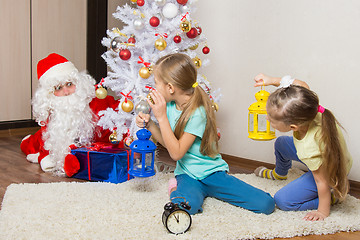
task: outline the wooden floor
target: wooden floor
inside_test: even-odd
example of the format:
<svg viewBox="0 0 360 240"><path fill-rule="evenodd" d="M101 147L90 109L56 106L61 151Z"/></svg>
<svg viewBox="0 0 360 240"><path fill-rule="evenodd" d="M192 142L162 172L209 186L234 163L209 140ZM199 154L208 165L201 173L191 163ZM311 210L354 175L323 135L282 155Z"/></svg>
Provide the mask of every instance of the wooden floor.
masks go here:
<svg viewBox="0 0 360 240"><path fill-rule="evenodd" d="M32 183L65 182L69 182L73 181L82 182L83 180L68 178L56 177L49 173L43 173L38 164L34 164L27 162L24 155L21 151L19 146L22 138L28 134L33 133L38 129L34 128L24 129L0 131L0 201L2 202L3 197L7 187L8 186L13 183ZM253 161L249 161L245 159L241 161L237 158L225 155L222 157L229 163L230 169L230 173L251 173L261 163ZM341 240L360 240L360 231L357 232L343 232L335 234L322 236L314 235L290 238L292 240ZM169 157L166 151L160 149L159 155L159 159L164 162L174 165L174 162ZM357 189L352 189L350 194L360 199L360 191ZM268 166L272 166L269 163Z"/></svg>

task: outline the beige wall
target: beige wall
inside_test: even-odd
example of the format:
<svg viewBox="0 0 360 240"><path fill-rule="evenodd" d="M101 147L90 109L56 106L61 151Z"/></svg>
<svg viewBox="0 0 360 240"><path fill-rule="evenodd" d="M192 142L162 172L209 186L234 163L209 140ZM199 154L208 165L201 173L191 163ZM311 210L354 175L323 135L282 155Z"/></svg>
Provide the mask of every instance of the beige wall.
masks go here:
<svg viewBox="0 0 360 240"><path fill-rule="evenodd" d="M359 111L358 94L360 87L359 71L360 65L360 33L359 29L360 15L360 0L301 0L241 0L233 1L223 4L216 0L199 0L196 4L198 10L195 15L208 39L208 43L211 50L209 57L212 64L203 71L214 86L222 89L223 96L217 116L222 135L221 146L223 153L266 162L274 163L273 145L274 141L262 142L253 141L247 138L247 117L249 105L255 101L254 94L258 89L253 88L253 78L257 73L262 72L274 76L282 76L288 74L300 79L307 81L311 88L318 93L322 105L332 110L347 131L345 134L354 162L350 175L350 179L360 181L360 142ZM265 90L274 91L274 87L269 87Z"/></svg>
<svg viewBox="0 0 360 240"><path fill-rule="evenodd" d="M87 0L51 0L32 0L32 39L32 63L33 91L34 93L38 85L37 74L37 62L50 54L54 52L64 56L76 66L81 71L86 70L86 40L87 6Z"/></svg>
<svg viewBox="0 0 360 240"><path fill-rule="evenodd" d="M0 29L1 43L0 50L1 54L0 59L0 85L2 86L0 98L0 121L6 121L31 119L31 97L38 85L37 74L37 64L39 60L45 57L50 53L55 52L64 56L74 63L80 70L85 70L86 64L86 20L87 0L34 0L30 1L18 0L0 0Z"/></svg>
<svg viewBox="0 0 360 240"><path fill-rule="evenodd" d="M0 93L0 121L7 121L27 119L31 119L31 106L30 102L31 96L31 54L30 47L31 43L30 38L30 2L21 0L0 0L0 37L1 41L0 50L0 84L1 88Z"/></svg>
<svg viewBox="0 0 360 240"><path fill-rule="evenodd" d="M125 4L126 3L130 4L130 1L128 0L108 0L108 29L111 29L115 27L119 28L121 30L123 27L123 22L116 19L112 16L113 13L117 11L116 10L117 6L121 6Z"/></svg>

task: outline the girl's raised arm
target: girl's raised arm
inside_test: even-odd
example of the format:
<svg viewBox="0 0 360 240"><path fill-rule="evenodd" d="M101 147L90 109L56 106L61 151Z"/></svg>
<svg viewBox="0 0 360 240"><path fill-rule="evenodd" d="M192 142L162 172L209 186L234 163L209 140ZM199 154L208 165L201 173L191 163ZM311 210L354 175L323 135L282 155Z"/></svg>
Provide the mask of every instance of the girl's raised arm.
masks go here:
<svg viewBox="0 0 360 240"><path fill-rule="evenodd" d="M262 73L261 73L256 76L255 76L254 80L255 82L254 87L264 86L268 86L271 85L277 87L279 87L281 84L282 78L278 77L271 77ZM310 89L307 83L301 80L295 79L294 78L292 82L291 80L291 84L300 86Z"/></svg>

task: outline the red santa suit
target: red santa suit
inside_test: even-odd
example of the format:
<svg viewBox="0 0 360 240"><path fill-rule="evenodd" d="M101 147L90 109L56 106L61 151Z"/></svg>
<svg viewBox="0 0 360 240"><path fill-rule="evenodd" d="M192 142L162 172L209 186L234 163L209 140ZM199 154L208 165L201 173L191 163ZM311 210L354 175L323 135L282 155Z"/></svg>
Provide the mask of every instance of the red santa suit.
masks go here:
<svg viewBox="0 0 360 240"><path fill-rule="evenodd" d="M26 159L31 162L39 163L43 171L48 171L63 175L65 174L70 177L78 171L80 167L79 163L76 157L70 153L70 146L84 146L88 145L92 142L109 142L110 130L104 130L96 124L98 117L97 113L110 107L116 110L119 102L109 95L104 99L99 99L95 97L95 80L88 74L79 72L72 63L65 58L55 53L53 53L39 62L37 67L39 86L32 101L34 117L42 128L33 135L29 135L24 138L21 143L21 149L26 155ZM54 96L54 89L58 86L62 86L70 82L76 86L75 92L68 96Z"/></svg>

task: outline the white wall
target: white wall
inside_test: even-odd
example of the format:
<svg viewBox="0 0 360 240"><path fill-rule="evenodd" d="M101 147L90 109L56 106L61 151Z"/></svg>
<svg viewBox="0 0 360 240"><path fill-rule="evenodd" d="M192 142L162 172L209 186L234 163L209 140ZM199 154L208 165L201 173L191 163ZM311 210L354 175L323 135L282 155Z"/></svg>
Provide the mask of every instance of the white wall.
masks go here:
<svg viewBox="0 0 360 240"><path fill-rule="evenodd" d="M357 94L360 88L360 32L359 28L360 18L360 0L238 0L234 1L200 0L196 4L199 10L191 17L197 19L208 39L208 45L212 51L208 55L212 64L202 71L212 83L215 88L221 88L223 96L217 116L219 126L222 134L221 149L223 153L266 162L274 163L273 145L274 141L262 142L254 141L247 138L247 117L249 105L255 101L254 95L258 89L253 88L253 78L257 73L261 72L274 76L282 76L288 74L307 82L314 91L318 93L321 104L332 111L347 131L345 134L354 162L350 175L350 179L360 181L360 145L359 106ZM269 87L265 90L274 91L274 87Z"/></svg>

